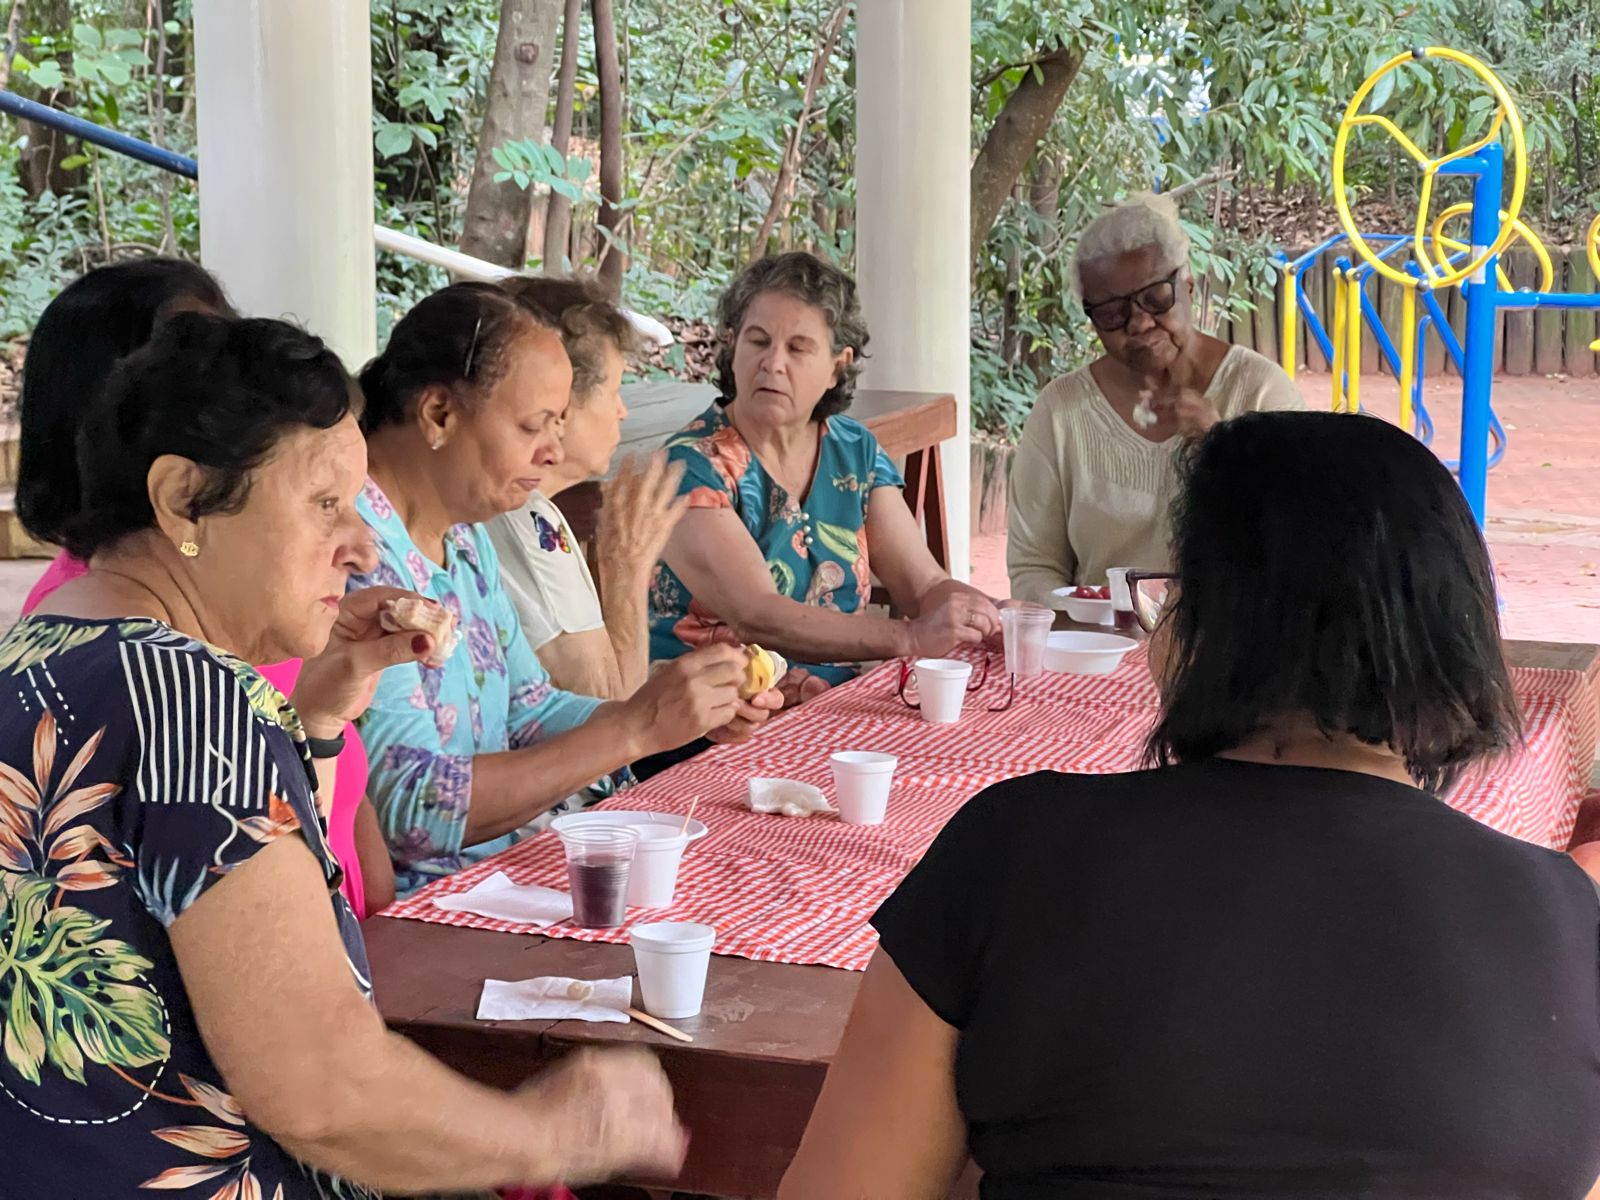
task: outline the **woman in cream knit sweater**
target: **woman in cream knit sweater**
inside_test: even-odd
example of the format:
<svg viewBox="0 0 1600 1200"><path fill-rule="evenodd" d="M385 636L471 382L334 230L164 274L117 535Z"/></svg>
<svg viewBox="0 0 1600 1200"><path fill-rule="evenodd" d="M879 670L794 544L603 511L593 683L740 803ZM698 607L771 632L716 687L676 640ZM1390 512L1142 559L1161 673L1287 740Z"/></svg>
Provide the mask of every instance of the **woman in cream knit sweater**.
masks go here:
<svg viewBox="0 0 1600 1200"><path fill-rule="evenodd" d="M1304 408L1299 392L1281 368L1252 350L1226 344L1194 328L1187 239L1171 200L1144 194L1099 217L1083 232L1074 256L1073 271L1085 311L1106 352L1095 363L1046 385L1024 429L1011 472L1007 559L1013 597L1048 604L1051 590L1075 584L1101 584L1113 565L1162 571L1169 566L1167 509L1176 477L1174 456L1184 442L1206 432L1216 422L1248 411Z"/></svg>

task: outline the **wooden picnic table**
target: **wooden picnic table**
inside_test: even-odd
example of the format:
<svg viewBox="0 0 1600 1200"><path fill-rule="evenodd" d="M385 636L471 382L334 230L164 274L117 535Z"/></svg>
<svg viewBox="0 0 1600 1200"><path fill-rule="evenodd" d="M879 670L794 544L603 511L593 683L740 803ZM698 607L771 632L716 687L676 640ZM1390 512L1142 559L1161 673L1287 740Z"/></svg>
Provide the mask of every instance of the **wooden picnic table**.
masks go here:
<svg viewBox="0 0 1600 1200"><path fill-rule="evenodd" d="M697 1039L692 1046L672 1042L637 1025L566 1022L480 1022L474 1017L483 980L559 976L585 978L617 977L633 973L629 947L452 927L376 916L364 924L379 1008L389 1024L455 1068L487 1084L509 1088L572 1047L645 1044L656 1050L671 1081L692 1138L689 1160L674 1187L726 1197L772 1197L799 1141L840 1038L861 976L844 970L713 957L702 1016L678 1024ZM1600 646L1512 641L1506 648L1512 666L1581 672L1600 697Z"/></svg>
<svg viewBox="0 0 1600 1200"><path fill-rule="evenodd" d="M941 466L936 447L956 433L956 402L951 394L874 389L858 390L848 414L868 426L890 457L904 460L905 493L908 506L922 524L932 553L941 566L948 568L949 557ZM708 385L650 381L623 388L629 414L623 425L617 457L654 451L712 404L718 392ZM591 545L601 506L600 484L589 481L561 492L555 499L580 543Z"/></svg>

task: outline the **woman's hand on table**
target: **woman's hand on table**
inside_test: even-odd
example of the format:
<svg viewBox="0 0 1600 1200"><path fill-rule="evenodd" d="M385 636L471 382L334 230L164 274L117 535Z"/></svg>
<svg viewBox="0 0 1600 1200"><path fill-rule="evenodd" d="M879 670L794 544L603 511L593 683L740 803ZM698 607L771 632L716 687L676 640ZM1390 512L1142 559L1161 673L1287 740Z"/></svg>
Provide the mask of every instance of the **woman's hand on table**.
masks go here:
<svg viewBox="0 0 1600 1200"><path fill-rule="evenodd" d="M305 660L293 690L292 703L310 737L330 739L338 737L347 724L363 714L371 702L380 674L389 667L426 658L434 649L432 636L414 631L388 632L380 625L379 612L385 601L416 596L414 592L375 586L346 594L323 652Z"/></svg>
<svg viewBox="0 0 1600 1200"><path fill-rule="evenodd" d="M660 665L634 695L622 703L622 718L629 725L633 759L677 748L740 720L742 702L737 694L745 676L746 653L741 646L715 645L696 650Z"/></svg>
<svg viewBox="0 0 1600 1200"><path fill-rule="evenodd" d="M705 734L709 740L721 744L736 744L747 740L771 715L784 707L784 696L775 688L759 694L747 701L740 700L735 718L727 724Z"/></svg>
<svg viewBox="0 0 1600 1200"><path fill-rule="evenodd" d="M777 684L777 689L782 699L784 709L792 709L828 691L832 685L825 679L812 673L804 668L792 667Z"/></svg>
<svg viewBox="0 0 1600 1200"><path fill-rule="evenodd" d="M676 1118L671 1087L655 1056L641 1049L603 1051L583 1049L566 1056L554 1069L522 1086L515 1095L532 1110L540 1125L564 1148L561 1179L528 1181L531 1185L598 1183L625 1173L670 1179L680 1171L687 1151L687 1135Z"/></svg>
<svg viewBox="0 0 1600 1200"><path fill-rule="evenodd" d="M937 595L927 598L932 601L910 624L913 656L941 656L965 646L978 645L999 634L1001 629L999 613L993 601L975 590L960 584L946 585Z"/></svg>

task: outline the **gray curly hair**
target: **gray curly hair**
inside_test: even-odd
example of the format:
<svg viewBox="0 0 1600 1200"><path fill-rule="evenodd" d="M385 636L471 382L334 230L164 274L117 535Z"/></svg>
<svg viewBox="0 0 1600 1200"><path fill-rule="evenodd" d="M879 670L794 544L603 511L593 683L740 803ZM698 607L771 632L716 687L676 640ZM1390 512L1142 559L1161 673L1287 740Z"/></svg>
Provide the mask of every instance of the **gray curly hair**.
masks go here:
<svg viewBox="0 0 1600 1200"><path fill-rule="evenodd" d="M720 298L717 309L717 323L721 339L716 361L719 405L725 406L735 399L736 387L733 371L734 346L751 304L761 293L784 292L822 311L832 337L832 355L851 349L854 355L837 383L826 391L812 412L812 420L821 421L848 409L853 399L855 383L862 370L869 336L861 310L855 281L842 270L806 252L797 251L763 257L745 267Z"/></svg>

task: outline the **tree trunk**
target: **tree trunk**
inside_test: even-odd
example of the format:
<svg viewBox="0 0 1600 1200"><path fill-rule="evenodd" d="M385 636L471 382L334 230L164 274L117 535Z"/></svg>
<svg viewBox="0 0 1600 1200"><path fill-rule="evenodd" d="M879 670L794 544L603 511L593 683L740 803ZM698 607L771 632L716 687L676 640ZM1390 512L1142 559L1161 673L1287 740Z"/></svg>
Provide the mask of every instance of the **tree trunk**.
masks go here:
<svg viewBox="0 0 1600 1200"><path fill-rule="evenodd" d="M551 145L563 158L569 153L575 103L575 85L579 54L582 0L566 0L562 28L561 58ZM543 269L547 272L565 270L570 250L571 201L552 188L547 201L542 256Z"/></svg>
<svg viewBox="0 0 1600 1200"><path fill-rule="evenodd" d="M0 89L8 88L11 68L20 45L21 23L26 0L13 0L12 6L6 28L3 60L0 60Z"/></svg>
<svg viewBox="0 0 1600 1200"><path fill-rule="evenodd" d="M149 11L156 38L156 51L153 68L155 90L150 105L151 142L158 147L165 147L167 110L166 77L168 54L165 8L163 0L149 0ZM159 248L161 253L170 255L179 253L178 238L172 206L173 178L171 172L159 171L159 178L162 236Z"/></svg>
<svg viewBox="0 0 1600 1200"><path fill-rule="evenodd" d="M1573 113L1573 157L1575 169L1575 177L1580 188L1584 185L1587 178L1585 168L1584 123L1582 119L1582 109L1579 76L1575 71L1571 78L1571 94Z"/></svg>
<svg viewBox="0 0 1600 1200"><path fill-rule="evenodd" d="M1042 154L1036 158L1028 200L1039 220L1036 242L1042 258L1052 262L1057 255L1060 239L1060 197L1062 177L1062 165L1048 154ZM1053 365L1053 350L1047 341L1021 350L1021 360L1041 381L1049 376ZM1047 325L1066 321L1061 306L1062 291L1058 289L1049 289L1037 317Z"/></svg>
<svg viewBox="0 0 1600 1200"><path fill-rule="evenodd" d="M1010 95L971 168L971 254L975 260L1010 191L1043 138L1081 66L1082 54L1057 48L1041 56Z"/></svg>
<svg viewBox="0 0 1600 1200"><path fill-rule="evenodd" d="M596 66L600 101L600 156L599 179L601 198L597 227L600 240L597 280L613 298L619 298L626 257L619 246L624 214L617 206L623 198L624 169L623 152L623 105L617 37L612 0L592 0Z"/></svg>
<svg viewBox="0 0 1600 1200"><path fill-rule="evenodd" d="M1017 366L1021 347L1018 321L1020 314L1020 297L1023 269L1022 237L1011 238L1006 258L1005 284L1002 302L1001 329L1001 355L1008 368ZM1012 189L1012 198L1021 201L1023 194L1023 187L1020 181Z"/></svg>
<svg viewBox="0 0 1600 1200"><path fill-rule="evenodd" d="M25 120L17 122L27 138L27 147L19 157L19 174L28 198L35 199L47 192L62 196L83 185L86 180L86 169L62 170L60 163L81 152L81 142L54 129ZM73 25L73 7L70 0L33 0L24 6L23 27L31 33L67 34ZM12 89L43 105L71 110L75 99L69 91L41 91L30 86ZM71 51L54 56L66 75L73 73Z"/></svg>
<svg viewBox="0 0 1600 1200"><path fill-rule="evenodd" d="M542 138L551 80L550 52L562 0L501 0L500 26L488 88L487 107L477 149L465 214L461 251L497 264L520 270L525 266L534 193L517 187L512 179L496 184L494 177L501 169L494 159L493 150L508 143Z"/></svg>
<svg viewBox="0 0 1600 1200"><path fill-rule="evenodd" d="M818 41L809 72L799 115L784 154L769 206L752 248L752 257L760 257L767 252L774 227L783 221L787 211L790 195L800 160L800 146L822 78L848 13L848 4L841 4Z"/></svg>

